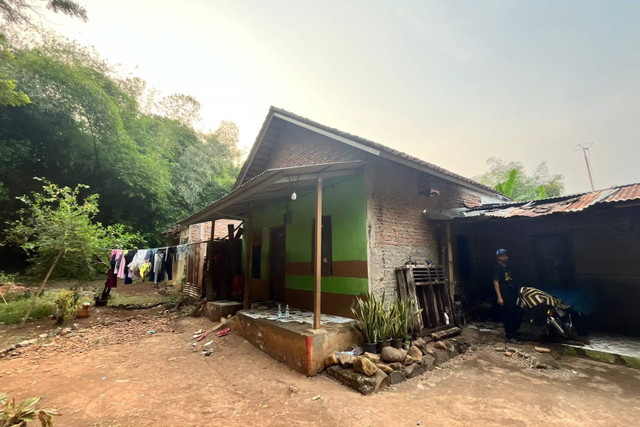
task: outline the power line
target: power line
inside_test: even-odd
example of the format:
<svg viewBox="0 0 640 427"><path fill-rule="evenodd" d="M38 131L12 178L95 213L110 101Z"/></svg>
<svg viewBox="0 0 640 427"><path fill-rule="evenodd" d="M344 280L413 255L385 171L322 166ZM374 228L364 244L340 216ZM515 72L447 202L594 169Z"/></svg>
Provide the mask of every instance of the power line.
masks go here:
<svg viewBox="0 0 640 427"><path fill-rule="evenodd" d="M574 151L582 150L584 157L591 186L592 191L595 191L595 187L590 164L590 153L589 151L590 147L594 145L593 143L585 143L579 144L574 148Z"/></svg>

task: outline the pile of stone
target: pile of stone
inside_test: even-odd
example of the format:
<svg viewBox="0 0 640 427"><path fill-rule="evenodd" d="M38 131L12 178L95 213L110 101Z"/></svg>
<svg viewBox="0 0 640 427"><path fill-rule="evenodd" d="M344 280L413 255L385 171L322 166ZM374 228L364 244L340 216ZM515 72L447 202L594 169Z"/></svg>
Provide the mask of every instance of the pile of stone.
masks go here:
<svg viewBox="0 0 640 427"><path fill-rule="evenodd" d="M422 374L465 352L470 347L469 343L456 339L434 341L430 338L419 338L407 350L390 347L383 347L381 354L365 353L361 356L333 353L325 363L328 368L326 372L330 376L365 395L378 392L392 385L397 384Z"/></svg>

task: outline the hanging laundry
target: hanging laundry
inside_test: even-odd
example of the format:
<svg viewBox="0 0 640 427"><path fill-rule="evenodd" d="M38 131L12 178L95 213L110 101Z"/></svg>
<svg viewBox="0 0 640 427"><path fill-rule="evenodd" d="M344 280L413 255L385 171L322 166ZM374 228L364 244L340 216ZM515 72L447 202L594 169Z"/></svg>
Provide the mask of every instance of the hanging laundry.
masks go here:
<svg viewBox="0 0 640 427"><path fill-rule="evenodd" d="M150 251L150 262L151 264L149 272L149 280L155 284L157 283L156 280L156 269L155 271L156 263L156 256L155 256L158 250L157 248L153 248L155 249L150 249L147 254L148 256Z"/></svg>
<svg viewBox="0 0 640 427"><path fill-rule="evenodd" d="M122 257L123 250L116 249L114 250L115 254L115 261L113 266L113 272L117 275L119 267L119 262L121 259L121 255Z"/></svg>
<svg viewBox="0 0 640 427"><path fill-rule="evenodd" d="M176 247L171 247L167 249L164 264L165 271L166 275L166 279L171 280L172 280L172 276L173 260L177 252Z"/></svg>
<svg viewBox="0 0 640 427"><path fill-rule="evenodd" d="M130 250L125 254L124 259L124 280L125 278L124 284L129 284L133 283L132 277L130 274L129 266L133 259L136 253L136 251L134 250Z"/></svg>
<svg viewBox="0 0 640 427"><path fill-rule="evenodd" d="M108 276L105 285L108 288L113 288L117 287L117 277L115 271L116 258L118 254L119 250L112 250L110 261L110 267L108 271Z"/></svg>
<svg viewBox="0 0 640 427"><path fill-rule="evenodd" d="M181 261L185 259L187 254L188 254L188 246L187 244L183 244L176 247L177 259Z"/></svg>

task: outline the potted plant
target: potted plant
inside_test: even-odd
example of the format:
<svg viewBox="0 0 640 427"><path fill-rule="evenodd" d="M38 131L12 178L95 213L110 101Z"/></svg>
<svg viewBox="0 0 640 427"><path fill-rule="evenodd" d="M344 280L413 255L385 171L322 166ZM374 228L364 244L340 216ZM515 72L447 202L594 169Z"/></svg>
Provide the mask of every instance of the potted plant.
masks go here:
<svg viewBox="0 0 640 427"><path fill-rule="evenodd" d="M364 351L372 353L376 353L376 344L379 337L378 322L378 315L377 310L378 302L374 294L366 294L361 298L356 298L356 307L350 307L356 321L351 324L362 334L363 340Z"/></svg>
<svg viewBox="0 0 640 427"><path fill-rule="evenodd" d="M402 349L402 343L405 336L405 330L404 326L406 321L405 318L405 305L401 299L397 298L390 306L390 314L393 319L392 335L392 339L391 344L394 348Z"/></svg>
<svg viewBox="0 0 640 427"><path fill-rule="evenodd" d="M90 316L89 308L91 307L91 303L87 300L85 299L78 304L78 309L76 314L76 318L86 318Z"/></svg>

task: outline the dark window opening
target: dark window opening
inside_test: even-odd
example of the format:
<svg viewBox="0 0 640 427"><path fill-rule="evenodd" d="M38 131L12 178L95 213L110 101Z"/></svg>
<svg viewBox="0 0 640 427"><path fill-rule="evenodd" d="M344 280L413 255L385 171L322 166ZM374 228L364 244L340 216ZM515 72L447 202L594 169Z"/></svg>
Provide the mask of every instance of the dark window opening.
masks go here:
<svg viewBox="0 0 640 427"><path fill-rule="evenodd" d="M332 239L331 216L323 216L322 220L321 263L321 274L324 276L332 276ZM315 251L315 217L312 223L312 259L313 271L315 271L315 258L316 260Z"/></svg>
<svg viewBox="0 0 640 427"><path fill-rule="evenodd" d="M456 244L457 252L457 265L458 269L457 273L459 278L464 279L471 277L471 262L470 251L469 238L466 236L457 236L457 246Z"/></svg>

